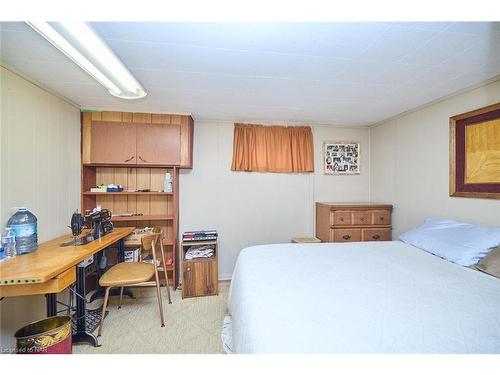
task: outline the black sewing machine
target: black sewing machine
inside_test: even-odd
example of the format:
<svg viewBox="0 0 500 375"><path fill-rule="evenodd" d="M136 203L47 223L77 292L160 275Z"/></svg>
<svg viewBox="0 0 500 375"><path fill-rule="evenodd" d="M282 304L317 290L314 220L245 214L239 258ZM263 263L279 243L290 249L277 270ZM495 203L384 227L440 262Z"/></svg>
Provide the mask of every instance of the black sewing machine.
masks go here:
<svg viewBox="0 0 500 375"><path fill-rule="evenodd" d="M84 216L76 210L72 215L70 227L75 240L62 244L62 246L76 246L83 245L99 238L113 230L113 224L110 220L112 216L111 210L103 209L99 211L94 211ZM84 228L91 229L91 234L84 237L80 237Z"/></svg>

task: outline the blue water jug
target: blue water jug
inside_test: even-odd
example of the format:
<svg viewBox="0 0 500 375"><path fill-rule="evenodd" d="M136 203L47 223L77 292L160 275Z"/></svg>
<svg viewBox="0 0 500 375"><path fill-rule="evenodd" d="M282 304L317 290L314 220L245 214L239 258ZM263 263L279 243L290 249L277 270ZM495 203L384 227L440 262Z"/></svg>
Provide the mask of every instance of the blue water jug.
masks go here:
<svg viewBox="0 0 500 375"><path fill-rule="evenodd" d="M16 251L18 255L29 253L36 251L38 243L37 232L37 217L25 208L18 208L17 212L8 220L7 227L10 227L14 232L16 240Z"/></svg>

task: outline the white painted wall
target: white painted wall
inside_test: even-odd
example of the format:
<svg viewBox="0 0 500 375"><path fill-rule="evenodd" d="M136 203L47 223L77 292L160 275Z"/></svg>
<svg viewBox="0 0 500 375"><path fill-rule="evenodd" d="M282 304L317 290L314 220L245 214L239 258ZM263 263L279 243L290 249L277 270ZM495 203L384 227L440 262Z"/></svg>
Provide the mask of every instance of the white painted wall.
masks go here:
<svg viewBox="0 0 500 375"><path fill-rule="evenodd" d="M315 172L311 174L285 174L234 172L230 170L232 158L233 130L233 122L196 121L194 133L194 170L182 170L180 178L180 234L186 230L215 229L219 232L219 277L230 278L239 251L248 246L267 243L289 242L292 237L314 235L314 201L366 201L369 197L369 177L370 173L369 148L369 129L320 126L313 126L315 167ZM323 141L356 140L361 142L362 154L362 174L358 176L323 176L321 155Z"/></svg>
<svg viewBox="0 0 500 375"><path fill-rule="evenodd" d="M488 85L472 90L383 123L371 129L371 198L375 201L382 201L394 204L394 235L398 235L419 223L426 217L433 215L455 219L478 224L500 226L500 200L449 197L449 117L500 102L500 80Z"/></svg>
<svg viewBox="0 0 500 375"><path fill-rule="evenodd" d="M0 66L0 83L1 87L0 106L0 142L1 146L0 159L1 172L0 195L0 226L2 230L11 213L11 207L25 206L37 216L39 241L43 242L68 232L67 226L70 220L71 214L80 204L80 110L56 96L42 89ZM43 296L5 298L0 302L1 336L1 348L12 347L15 343L13 336L14 331L28 323L45 317L45 302Z"/></svg>

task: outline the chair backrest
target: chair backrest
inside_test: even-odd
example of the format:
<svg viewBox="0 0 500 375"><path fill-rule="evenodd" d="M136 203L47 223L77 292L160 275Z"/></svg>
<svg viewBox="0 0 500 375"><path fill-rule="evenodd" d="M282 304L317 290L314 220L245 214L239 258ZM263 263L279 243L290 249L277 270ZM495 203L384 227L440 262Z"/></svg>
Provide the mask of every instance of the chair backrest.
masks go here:
<svg viewBox="0 0 500 375"><path fill-rule="evenodd" d="M155 267L157 266L156 247L155 245L160 237L160 233L153 233L146 235L142 236L141 240L142 246L142 250L146 252L151 252L153 259L153 260Z"/></svg>

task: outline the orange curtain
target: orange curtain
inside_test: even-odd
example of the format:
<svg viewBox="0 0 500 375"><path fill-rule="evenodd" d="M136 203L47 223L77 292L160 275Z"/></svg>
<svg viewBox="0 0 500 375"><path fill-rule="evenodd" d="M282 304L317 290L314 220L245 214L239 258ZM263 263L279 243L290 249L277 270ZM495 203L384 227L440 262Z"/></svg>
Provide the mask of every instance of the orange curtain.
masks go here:
<svg viewBox="0 0 500 375"><path fill-rule="evenodd" d="M235 124L234 129L232 171L239 171L269 172L284 173L314 172L313 151L313 141L311 128L304 126L296 127L252 125L240 124Z"/></svg>

